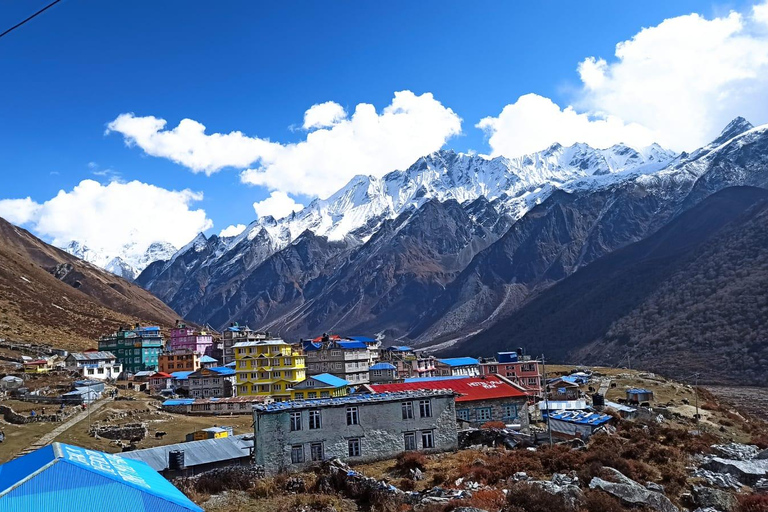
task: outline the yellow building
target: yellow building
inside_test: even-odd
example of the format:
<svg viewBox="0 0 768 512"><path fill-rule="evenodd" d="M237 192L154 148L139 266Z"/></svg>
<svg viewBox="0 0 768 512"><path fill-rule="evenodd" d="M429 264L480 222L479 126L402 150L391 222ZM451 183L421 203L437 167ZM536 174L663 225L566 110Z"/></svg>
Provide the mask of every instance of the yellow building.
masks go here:
<svg viewBox="0 0 768 512"><path fill-rule="evenodd" d="M347 396L349 393L349 382L333 375L326 373L308 377L303 381L292 387L290 391L292 400L307 400L323 398L333 398Z"/></svg>
<svg viewBox="0 0 768 512"><path fill-rule="evenodd" d="M276 401L287 400L291 398L291 387L306 379L306 361L302 350L278 339L237 342L233 347L235 354L235 366L237 381L237 396L270 396Z"/></svg>

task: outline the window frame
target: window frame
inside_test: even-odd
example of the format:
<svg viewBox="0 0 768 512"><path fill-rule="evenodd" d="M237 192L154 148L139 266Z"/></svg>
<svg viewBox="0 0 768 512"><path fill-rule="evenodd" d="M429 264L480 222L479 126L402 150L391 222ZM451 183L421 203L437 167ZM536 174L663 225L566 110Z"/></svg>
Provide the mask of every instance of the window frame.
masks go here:
<svg viewBox="0 0 768 512"><path fill-rule="evenodd" d="M361 442L361 438L349 438L348 441L348 457L359 457L362 455Z"/></svg>
<svg viewBox="0 0 768 512"><path fill-rule="evenodd" d="M322 417L321 410L317 409L312 409L308 411L309 426L309 430L318 430L322 428Z"/></svg>
<svg viewBox="0 0 768 512"><path fill-rule="evenodd" d="M404 432L404 451L413 451L418 450L416 432ZM413 441L411 442L408 441Z"/></svg>
<svg viewBox="0 0 768 512"><path fill-rule="evenodd" d="M407 401L401 403L401 411L403 420L412 420L415 416L414 412L413 401Z"/></svg>
<svg viewBox="0 0 768 512"><path fill-rule="evenodd" d="M293 411L289 413L289 424L291 432L300 431L302 430L302 420L303 418L302 411Z"/></svg>
<svg viewBox="0 0 768 512"><path fill-rule="evenodd" d="M347 426L360 425L359 411L359 407L355 406L348 406L346 409L346 416Z"/></svg>
<svg viewBox="0 0 768 512"><path fill-rule="evenodd" d="M422 449L434 449L434 431L430 429L431 430L422 430L421 432ZM427 443L427 439L429 442Z"/></svg>
<svg viewBox="0 0 768 512"><path fill-rule="evenodd" d="M300 464L305 462L304 449L303 443L296 445L291 445L291 464Z"/></svg>
<svg viewBox="0 0 768 512"><path fill-rule="evenodd" d="M421 418L429 418L433 416L431 399L420 399L419 402L419 414Z"/></svg>

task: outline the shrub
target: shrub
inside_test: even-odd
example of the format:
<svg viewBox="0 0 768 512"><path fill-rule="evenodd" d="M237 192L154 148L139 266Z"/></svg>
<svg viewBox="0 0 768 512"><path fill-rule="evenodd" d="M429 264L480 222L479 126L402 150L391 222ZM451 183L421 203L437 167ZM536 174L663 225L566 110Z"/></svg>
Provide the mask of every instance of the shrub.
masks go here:
<svg viewBox="0 0 768 512"><path fill-rule="evenodd" d="M506 500L506 496L501 490L495 489L481 489L473 493L472 497L467 500L465 506L475 507L483 510L494 511L500 510L504 505Z"/></svg>
<svg viewBox="0 0 768 512"><path fill-rule="evenodd" d="M553 495L534 485L522 483L517 483L510 488L507 495L507 505L504 510L507 512L573 512L573 508L569 506L562 496Z"/></svg>
<svg viewBox="0 0 768 512"><path fill-rule="evenodd" d="M557 445L550 447L542 447L539 451L539 457L544 471L548 473L560 473L577 469L583 465L585 461L585 455L583 451L578 451L563 445Z"/></svg>
<svg viewBox="0 0 768 512"><path fill-rule="evenodd" d="M738 497L739 504L738 511L741 512L768 512L768 494L754 494L750 495L743 495Z"/></svg>
<svg viewBox="0 0 768 512"><path fill-rule="evenodd" d="M407 476L411 470L419 469L424 472L428 459L423 453L412 451L400 453L395 461L394 472L403 476Z"/></svg>
<svg viewBox="0 0 768 512"><path fill-rule="evenodd" d="M409 478L403 478L399 481L398 486L399 488L404 491L413 491L415 488L415 481Z"/></svg>
<svg viewBox="0 0 768 512"><path fill-rule="evenodd" d="M595 490L587 490L585 493L585 501L582 510L590 512L615 512L624 510L624 507L618 500L607 493Z"/></svg>

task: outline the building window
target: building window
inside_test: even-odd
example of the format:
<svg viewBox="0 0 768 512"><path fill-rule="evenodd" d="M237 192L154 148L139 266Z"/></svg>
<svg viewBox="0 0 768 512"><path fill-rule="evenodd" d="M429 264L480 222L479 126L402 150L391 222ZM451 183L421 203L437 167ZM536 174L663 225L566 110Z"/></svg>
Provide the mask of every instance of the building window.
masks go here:
<svg viewBox="0 0 768 512"><path fill-rule="evenodd" d="M372 375L378 377L382 376L382 371L380 370L373 370L372 373Z"/></svg>
<svg viewBox="0 0 768 512"><path fill-rule="evenodd" d="M340 350L332 350L331 352L331 356L336 357L341 356L342 354Z"/></svg>
<svg viewBox="0 0 768 512"><path fill-rule="evenodd" d="M294 396L294 397L296 400L300 400L304 399L304 393L302 392L296 392Z"/></svg>
<svg viewBox="0 0 768 512"><path fill-rule="evenodd" d="M504 406L503 411L504 415L503 420L512 420L518 417L517 404L508 404Z"/></svg>
<svg viewBox="0 0 768 512"><path fill-rule="evenodd" d="M404 435L404 447L405 451L411 451L417 449L416 436L416 432L406 432Z"/></svg>
<svg viewBox="0 0 768 512"><path fill-rule="evenodd" d="M291 358L284 358L283 363L284 361L284 366L291 366L292 360L291 362Z"/></svg>
<svg viewBox="0 0 768 512"><path fill-rule="evenodd" d="M402 419L414 419L413 402L408 401L410 402L403 402L401 407L402 409Z"/></svg>
<svg viewBox="0 0 768 512"><path fill-rule="evenodd" d="M323 443L313 443L310 445L311 459L313 461L323 461Z"/></svg>
<svg viewBox="0 0 768 512"><path fill-rule="evenodd" d="M361 455L360 439L357 438L353 439L348 439L348 453L349 457L357 457Z"/></svg>
<svg viewBox="0 0 768 512"><path fill-rule="evenodd" d="M466 421L469 421L470 413L469 409L461 409L456 411L457 417L458 419Z"/></svg>
<svg viewBox="0 0 768 512"><path fill-rule="evenodd" d="M307 395L308 399L313 399L317 397L317 393L315 392L308 392Z"/></svg>
<svg viewBox="0 0 768 512"><path fill-rule="evenodd" d="M304 452L303 445L293 445L291 448L291 462L295 464L304 462Z"/></svg>
<svg viewBox="0 0 768 512"><path fill-rule="evenodd" d="M311 430L316 429L320 429L322 425L321 418L321 410L309 410L309 429Z"/></svg>
<svg viewBox="0 0 768 512"><path fill-rule="evenodd" d="M483 422L492 420L492 409L489 407L485 408L478 408L476 411L477 421L481 421Z"/></svg>
<svg viewBox="0 0 768 512"><path fill-rule="evenodd" d="M422 449L429 449L434 448L434 439L432 429L427 431L422 431L421 433Z"/></svg>
<svg viewBox="0 0 768 512"><path fill-rule="evenodd" d="M290 415L290 431L298 431L302 429L302 412L291 412Z"/></svg>
<svg viewBox="0 0 768 512"><path fill-rule="evenodd" d="M321 398L329 398L330 396L330 392L326 391L322 391L321 394Z"/></svg>
<svg viewBox="0 0 768 512"><path fill-rule="evenodd" d="M347 407L346 412L347 425L359 425L359 411L358 407Z"/></svg>
<svg viewBox="0 0 768 512"><path fill-rule="evenodd" d="M419 403L420 417L424 418L432 416L431 401L429 400L420 400Z"/></svg>

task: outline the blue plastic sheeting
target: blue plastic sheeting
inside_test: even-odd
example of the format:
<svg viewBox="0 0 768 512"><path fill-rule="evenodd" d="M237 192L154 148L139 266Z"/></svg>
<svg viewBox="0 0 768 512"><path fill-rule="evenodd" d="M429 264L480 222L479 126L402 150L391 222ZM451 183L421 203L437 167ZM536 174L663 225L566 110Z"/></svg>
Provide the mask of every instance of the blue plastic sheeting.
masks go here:
<svg viewBox="0 0 768 512"><path fill-rule="evenodd" d="M315 380L330 386L337 387L341 387L349 385L348 381L327 373L307 377Z"/></svg>
<svg viewBox="0 0 768 512"><path fill-rule="evenodd" d="M368 348L366 344L360 341L339 341L335 343L339 347L343 349L366 349Z"/></svg>
<svg viewBox="0 0 768 512"><path fill-rule="evenodd" d="M578 424L586 424L596 426L604 424L612 420L612 416L588 412L562 411L554 412L548 415L553 419Z"/></svg>
<svg viewBox="0 0 768 512"><path fill-rule="evenodd" d="M50 511L55 512L78 512L102 510L113 512L202 512L201 508L193 503L169 482L145 463L127 459L118 456L59 443L54 443L27 455L0 466L0 510L7 512Z"/></svg>
<svg viewBox="0 0 768 512"><path fill-rule="evenodd" d="M209 367L208 370L216 372L224 376L230 375L234 375L236 373L234 369L227 367Z"/></svg>
<svg viewBox="0 0 768 512"><path fill-rule="evenodd" d="M650 394L653 392L651 391L646 389L640 388L633 388L627 390L627 393L632 394Z"/></svg>
<svg viewBox="0 0 768 512"><path fill-rule="evenodd" d="M171 406L186 405L190 405L194 403L195 399L170 399L170 400L163 401L162 406Z"/></svg>
<svg viewBox="0 0 768 512"><path fill-rule="evenodd" d="M469 357L459 357L457 358L438 359L438 361L442 363L452 367L464 366L479 365L479 360Z"/></svg>
<svg viewBox="0 0 768 512"><path fill-rule="evenodd" d="M393 346L386 349L386 350L390 351L401 352L409 352L413 350L411 347L405 346Z"/></svg>
<svg viewBox="0 0 768 512"><path fill-rule="evenodd" d="M396 368L393 364L384 362L380 362L373 365L368 368L371 370L395 370Z"/></svg>
<svg viewBox="0 0 768 512"><path fill-rule="evenodd" d="M351 340L358 341L366 343L375 343L376 340L372 338L364 336L349 336L347 337Z"/></svg>

